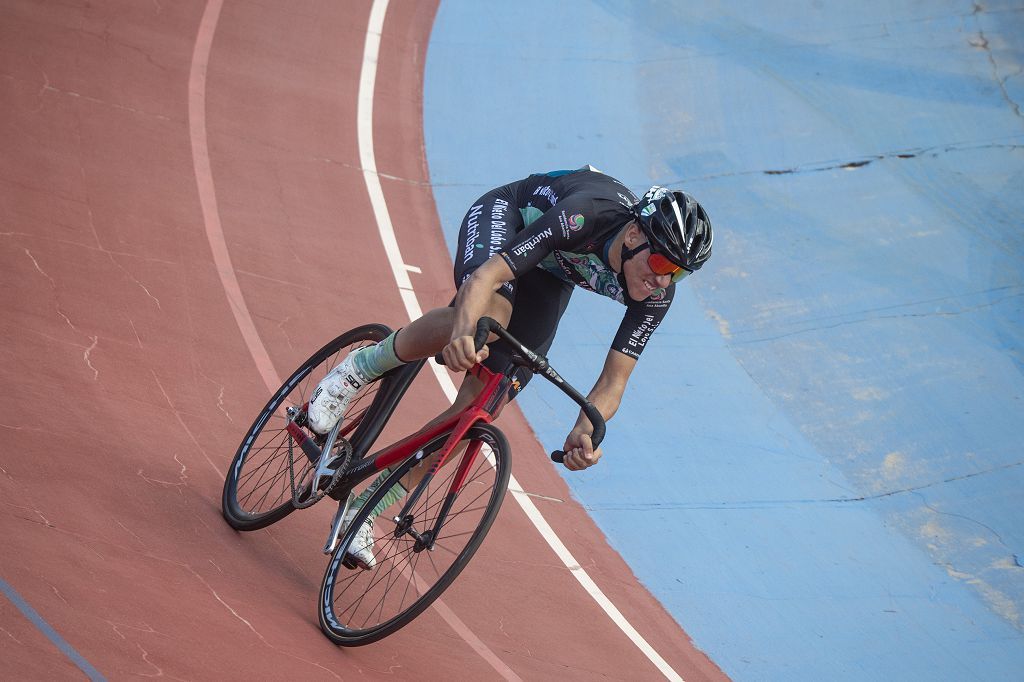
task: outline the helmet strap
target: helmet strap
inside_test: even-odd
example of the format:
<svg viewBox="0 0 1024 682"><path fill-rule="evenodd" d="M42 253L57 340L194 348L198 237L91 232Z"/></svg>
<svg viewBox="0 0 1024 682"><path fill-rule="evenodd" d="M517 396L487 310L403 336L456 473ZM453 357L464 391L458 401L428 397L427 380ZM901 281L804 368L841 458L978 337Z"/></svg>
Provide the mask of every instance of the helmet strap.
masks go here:
<svg viewBox="0 0 1024 682"><path fill-rule="evenodd" d="M623 266L625 262L633 257L638 253L646 249L649 249L649 242L646 241L637 247L631 249L627 248L624 241L621 247L620 259Z"/></svg>

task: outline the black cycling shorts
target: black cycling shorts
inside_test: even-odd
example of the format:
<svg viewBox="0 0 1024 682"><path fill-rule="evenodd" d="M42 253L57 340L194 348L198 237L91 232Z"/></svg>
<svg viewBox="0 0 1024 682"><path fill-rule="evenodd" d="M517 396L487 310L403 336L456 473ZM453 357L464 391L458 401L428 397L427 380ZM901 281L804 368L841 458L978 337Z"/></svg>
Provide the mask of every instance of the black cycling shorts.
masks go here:
<svg viewBox="0 0 1024 682"><path fill-rule="evenodd" d="M485 194L471 206L460 227L458 244L454 259L454 277L456 288L460 288L474 271L493 256L503 250L526 225L517 207L517 182L494 189ZM552 345L559 322L566 309L574 286L538 268L533 268L516 279L502 285L497 292L513 305L512 315L507 328L511 334L527 347L545 356ZM512 399L529 381L534 373L523 367L509 368L513 349L500 339L489 345L490 354L483 364L492 371L505 373L517 381L510 394Z"/></svg>

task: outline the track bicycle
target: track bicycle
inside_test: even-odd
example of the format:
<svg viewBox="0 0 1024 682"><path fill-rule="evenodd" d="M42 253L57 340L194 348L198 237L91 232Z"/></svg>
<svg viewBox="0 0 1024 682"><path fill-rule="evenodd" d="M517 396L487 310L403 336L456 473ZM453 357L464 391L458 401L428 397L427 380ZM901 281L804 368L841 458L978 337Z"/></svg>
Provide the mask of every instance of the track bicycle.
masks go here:
<svg viewBox="0 0 1024 682"><path fill-rule="evenodd" d="M339 503L323 552L331 556L321 586L318 602L319 622L323 633L338 645L357 646L372 643L397 631L428 607L458 576L479 547L495 519L504 497L510 474L510 449L504 434L491 423L512 395L510 373L520 364L553 383L582 408L594 427L592 441L595 449L604 437L605 423L598 410L552 368L544 357L525 347L495 321L486 317L479 320L474 339L479 350L492 332L516 349L511 364L501 373L477 364L470 370L485 386L469 407L371 454L367 454L426 360L410 363L365 386L350 402L343 419L325 436L314 433L305 422L309 394L332 368L351 351L386 338L392 331L380 323L357 327L329 342L298 368L266 404L244 437L226 475L222 499L223 516L234 529L246 531L264 528L328 496ZM365 520L397 484L417 480L405 496L375 517L375 567L361 571L349 553ZM346 525L357 486L387 470L387 475ZM563 452L552 452L552 460L562 462Z"/></svg>

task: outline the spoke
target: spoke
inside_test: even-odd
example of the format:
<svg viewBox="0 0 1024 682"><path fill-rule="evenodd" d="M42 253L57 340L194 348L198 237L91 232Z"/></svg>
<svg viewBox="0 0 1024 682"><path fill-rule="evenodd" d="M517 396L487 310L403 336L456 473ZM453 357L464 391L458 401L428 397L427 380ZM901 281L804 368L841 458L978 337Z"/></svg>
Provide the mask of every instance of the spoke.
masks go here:
<svg viewBox="0 0 1024 682"><path fill-rule="evenodd" d="M365 596L369 594L372 589L394 571L394 566L386 571L375 569L370 573L369 580L369 584L353 605L349 607L346 611L359 606ZM388 543L388 546L398 544L392 541ZM363 577L362 575L356 575L353 580ZM389 560L396 555L391 555L386 558ZM377 566L381 566L384 562L380 561ZM342 595L338 595L335 600L336 602Z"/></svg>
<svg viewBox="0 0 1024 682"><path fill-rule="evenodd" d="M260 492L261 489L265 489L255 506L259 508L261 504L265 501L267 496L271 493L274 488L274 484L280 479L283 474L281 465L279 463L278 471L267 481L262 481L262 475L259 483L243 496L243 499L248 502L255 495ZM280 500L280 494L278 499Z"/></svg>
<svg viewBox="0 0 1024 682"><path fill-rule="evenodd" d="M383 613L385 602L393 587L401 575L401 571L394 570L390 573L395 576L385 587L379 603L379 607L378 611L379 615L377 621L378 624L384 620ZM404 603L404 595L403 597L403 601L399 603L399 607ZM399 612L401 612L401 608L399 608Z"/></svg>

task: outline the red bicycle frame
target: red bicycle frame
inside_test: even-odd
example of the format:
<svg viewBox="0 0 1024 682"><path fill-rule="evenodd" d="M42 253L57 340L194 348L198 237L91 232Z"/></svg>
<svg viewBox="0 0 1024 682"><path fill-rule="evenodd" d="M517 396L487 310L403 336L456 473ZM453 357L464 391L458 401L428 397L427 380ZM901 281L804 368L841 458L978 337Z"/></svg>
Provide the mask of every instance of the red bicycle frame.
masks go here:
<svg viewBox="0 0 1024 682"><path fill-rule="evenodd" d="M485 383L484 387L472 403L463 410L438 423L432 424L371 456L359 462L348 472L344 474L338 484L341 489L350 489L363 480L379 472L401 463L413 456L426 445L445 433L449 434L444 444L435 456L435 460L416 488L408 497L398 518L404 518L416 502L431 479L447 462L461 440L474 425L480 422L491 423L509 399L507 388L511 382L504 374L493 372L477 363L468 371ZM480 452L482 442L473 442L463 455L444 500L434 528L426 541L426 547L432 547L451 507L463 486Z"/></svg>
<svg viewBox="0 0 1024 682"><path fill-rule="evenodd" d="M451 430L452 432L430 474L434 473L444 464L456 445L474 424L481 421L489 423L494 419L501 406L507 402L507 398L496 405L490 405L492 399L505 376L491 371L479 364L473 367L470 372L485 382L484 387L473 403L461 412L451 416L442 422L432 425L402 440L374 455L374 465L378 471L404 460L418 449L438 436Z"/></svg>
<svg viewBox="0 0 1024 682"><path fill-rule="evenodd" d="M463 410L438 423L432 424L355 464L350 471L344 474L338 484L338 489L350 488L374 474L401 463L439 436L451 432L423 480L428 481L449 459L456 447L473 425L479 422L491 423L509 399L507 388L511 381L503 373L496 373L477 363L468 371L484 382L484 386L472 403ZM449 492L449 499L457 494L465 482L466 477L479 452L478 444L465 454ZM414 492L408 503L414 503L419 494Z"/></svg>

